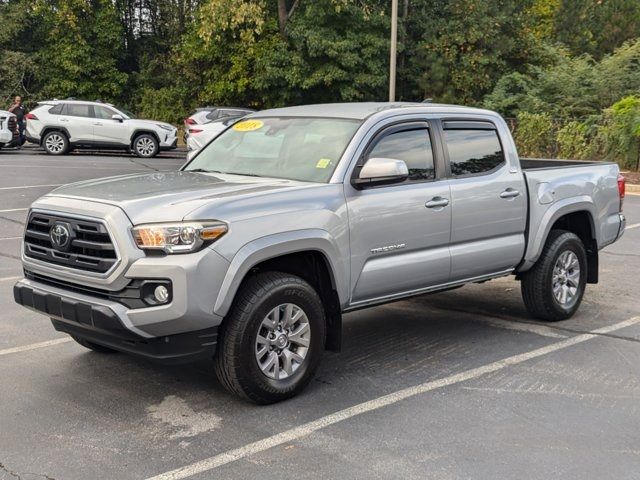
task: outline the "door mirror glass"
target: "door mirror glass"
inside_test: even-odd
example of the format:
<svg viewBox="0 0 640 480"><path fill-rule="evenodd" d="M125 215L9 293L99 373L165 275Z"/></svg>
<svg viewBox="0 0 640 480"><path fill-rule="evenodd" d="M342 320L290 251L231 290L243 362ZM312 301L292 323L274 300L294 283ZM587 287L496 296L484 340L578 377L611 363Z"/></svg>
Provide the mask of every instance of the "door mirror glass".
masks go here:
<svg viewBox="0 0 640 480"><path fill-rule="evenodd" d="M362 168L357 179L354 182L357 187L361 187L369 185L378 185L402 182L407 179L409 174L407 164L402 160L389 158L375 157L367 160L366 164Z"/></svg>
<svg viewBox="0 0 640 480"><path fill-rule="evenodd" d="M112 120L120 122L123 122L124 120L123 116L119 114L113 114L111 117Z"/></svg>

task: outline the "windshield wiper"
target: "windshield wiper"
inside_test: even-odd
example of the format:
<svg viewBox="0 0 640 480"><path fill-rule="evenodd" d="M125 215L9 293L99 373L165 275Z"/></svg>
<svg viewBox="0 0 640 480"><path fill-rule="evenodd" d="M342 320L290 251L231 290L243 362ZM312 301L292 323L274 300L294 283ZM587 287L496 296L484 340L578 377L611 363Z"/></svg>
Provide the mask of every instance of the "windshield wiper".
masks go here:
<svg viewBox="0 0 640 480"><path fill-rule="evenodd" d="M185 170L189 172L204 173L215 173L224 174L228 172L224 172L215 170L209 170L201 168L196 168L198 169L189 170Z"/></svg>

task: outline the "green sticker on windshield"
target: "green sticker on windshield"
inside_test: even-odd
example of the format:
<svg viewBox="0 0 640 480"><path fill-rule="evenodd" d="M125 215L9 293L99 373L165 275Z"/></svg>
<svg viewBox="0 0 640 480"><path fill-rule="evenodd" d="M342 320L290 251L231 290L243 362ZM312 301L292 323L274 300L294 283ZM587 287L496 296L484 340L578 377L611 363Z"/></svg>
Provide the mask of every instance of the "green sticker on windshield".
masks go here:
<svg viewBox="0 0 640 480"><path fill-rule="evenodd" d="M316 168L320 169L324 169L328 167L330 165L331 161L332 160L325 158L323 158L319 160L316 165Z"/></svg>

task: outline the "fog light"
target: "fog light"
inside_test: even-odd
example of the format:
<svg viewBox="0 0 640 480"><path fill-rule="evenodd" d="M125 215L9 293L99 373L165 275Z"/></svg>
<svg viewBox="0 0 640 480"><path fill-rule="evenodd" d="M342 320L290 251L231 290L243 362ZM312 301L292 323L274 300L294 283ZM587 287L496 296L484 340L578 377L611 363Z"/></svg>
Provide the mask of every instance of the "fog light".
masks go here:
<svg viewBox="0 0 640 480"><path fill-rule="evenodd" d="M166 286L162 285L160 285L155 288L154 292L154 296L157 302L162 303L168 302L167 301L169 297L169 292Z"/></svg>

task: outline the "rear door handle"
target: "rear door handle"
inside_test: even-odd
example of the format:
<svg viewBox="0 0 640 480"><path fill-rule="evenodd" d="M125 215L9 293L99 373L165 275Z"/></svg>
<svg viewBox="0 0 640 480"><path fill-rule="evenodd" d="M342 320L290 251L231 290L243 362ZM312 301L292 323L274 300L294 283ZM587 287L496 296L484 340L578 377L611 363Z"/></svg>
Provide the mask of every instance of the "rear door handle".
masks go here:
<svg viewBox="0 0 640 480"><path fill-rule="evenodd" d="M97 122L92 124L95 126L102 126L103 124L99 122Z"/></svg>
<svg viewBox="0 0 640 480"><path fill-rule="evenodd" d="M444 207L448 205L449 204L449 200L445 198L436 196L426 203L425 206L428 208L433 208Z"/></svg>
<svg viewBox="0 0 640 480"><path fill-rule="evenodd" d="M69 120L65 118L61 118L60 121L63 122L68 122Z"/></svg>
<svg viewBox="0 0 640 480"><path fill-rule="evenodd" d="M505 199L512 198L516 197L520 195L520 192L512 188L507 188L507 189L503 191L500 195L501 198Z"/></svg>

